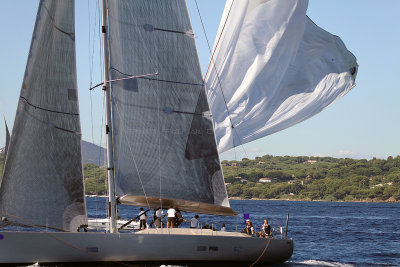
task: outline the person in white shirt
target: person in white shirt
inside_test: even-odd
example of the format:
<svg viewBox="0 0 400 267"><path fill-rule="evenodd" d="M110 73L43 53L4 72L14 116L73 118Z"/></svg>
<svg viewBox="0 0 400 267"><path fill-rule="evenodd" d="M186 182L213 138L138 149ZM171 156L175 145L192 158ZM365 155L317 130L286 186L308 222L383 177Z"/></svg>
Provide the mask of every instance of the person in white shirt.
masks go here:
<svg viewBox="0 0 400 267"><path fill-rule="evenodd" d="M140 211L138 217L139 215L140 225L139 230L146 229L146 222L148 219L148 218L143 208L140 208Z"/></svg>
<svg viewBox="0 0 400 267"><path fill-rule="evenodd" d="M157 228L161 228L162 223L163 211L161 208L157 208L155 212L155 227Z"/></svg>
<svg viewBox="0 0 400 267"><path fill-rule="evenodd" d="M224 223L223 223L221 227L221 230L219 231L224 231L225 232L226 231L226 227Z"/></svg>
<svg viewBox="0 0 400 267"><path fill-rule="evenodd" d="M191 220L191 224L190 228L198 228L199 223L198 218L200 217L196 214Z"/></svg>
<svg viewBox="0 0 400 267"><path fill-rule="evenodd" d="M167 224L167 228L174 228L175 226L175 218L176 210L172 207L174 206L170 206L170 207L167 212L167 218L168 216Z"/></svg>

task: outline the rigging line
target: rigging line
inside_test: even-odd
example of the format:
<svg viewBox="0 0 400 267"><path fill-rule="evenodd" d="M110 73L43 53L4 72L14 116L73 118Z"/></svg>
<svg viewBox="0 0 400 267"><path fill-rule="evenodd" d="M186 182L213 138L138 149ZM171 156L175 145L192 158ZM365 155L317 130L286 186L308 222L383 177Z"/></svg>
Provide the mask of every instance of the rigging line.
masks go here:
<svg viewBox="0 0 400 267"><path fill-rule="evenodd" d="M88 21L89 27L88 26L89 35L88 33L89 42L88 46L89 54L89 59L90 65L89 63L90 82L90 86L92 86L93 72L93 62L94 54L90 53L93 52L94 50L94 46L92 51L91 50L91 27L90 4L88 0ZM92 141L94 144L94 133L93 114L93 103L92 94L90 90L90 105L91 125L91 133ZM94 41L93 42L93 47L94 45ZM94 36L93 39L94 40Z"/></svg>
<svg viewBox="0 0 400 267"><path fill-rule="evenodd" d="M103 130L101 130L100 133L99 153L98 161L99 165L98 165L99 167L104 165L104 158L106 157L106 152L102 147ZM103 129L104 125L105 115L105 98L103 98L103 113L102 117L101 128L99 129ZM104 177L107 177L107 170L106 168L102 168L104 171ZM96 202L96 217L97 219L97 214L98 202ZM101 163L101 159L102 149L103 151L103 162ZM98 173L101 175L101 171ZM103 165L101 165L99 164L103 164ZM109 209L107 208L106 208L107 210ZM99 169L101 170L101 168Z"/></svg>
<svg viewBox="0 0 400 267"><path fill-rule="evenodd" d="M106 119L107 120L109 115L111 116L109 121L105 121L106 127L111 127L110 138L107 137L107 166L108 190L108 196L110 197L112 191L115 199L116 195L115 163L114 138L113 125L112 121L113 115L111 93L111 83L109 83L107 91L107 80L110 80L110 73L105 70L110 70L110 43L109 22L108 15L110 12L110 6L107 0L105 9L107 19L106 20L105 25L103 25L103 16L101 16L100 24L102 31L101 36L103 33L103 26L107 28L105 32L105 38L102 38L100 53L101 55L103 66L107 63L107 66L102 68L102 76L104 79L104 83L106 87L106 90L104 90L104 102L105 108L108 104L110 109L109 114L105 115ZM110 205L111 203L110 199L108 202L108 206L107 211L110 218L113 210L115 211L116 216L118 203L117 203L114 198L115 204L112 208ZM108 170L112 170L113 182L111 184ZM111 157L112 166L109 165L110 161L108 157L109 153ZM111 220L109 220L109 230L111 233ZM110 97L108 99L110 103L106 102L108 93ZM108 150L111 145L111 151ZM115 224L116 222L116 218L114 218ZM103 12L102 7L100 12ZM103 50L103 45L106 50ZM105 54L101 54L102 51ZM103 0L102 3L103 6ZM110 125L107 124L110 123Z"/></svg>
<svg viewBox="0 0 400 267"><path fill-rule="evenodd" d="M94 135L93 111L93 105L92 92L90 92L90 105L91 123L91 127L92 143L95 144ZM97 181L98 183L96 172L94 172L94 190L95 194L98 194L97 187ZM97 200L96 202L96 219L97 217L98 212L97 205ZM99 160L100 162L100 159Z"/></svg>
<svg viewBox="0 0 400 267"><path fill-rule="evenodd" d="M221 39L224 31L234 3L234 0L232 0L232 3L229 9L229 11L225 21L219 37L214 48L214 51L211 51L211 48L207 37L206 38L209 49L209 51L211 54L210 62L205 75L204 80L205 80L209 72L211 66L213 67L217 76L218 84L223 98L230 122L231 122L231 127L234 128L234 126L229 109L227 103L222 87L222 86L219 74L214 60L214 56ZM204 25L200 11L197 4L197 0L195 0L196 5L197 9L201 22L204 34L207 36Z"/></svg>
<svg viewBox="0 0 400 267"><path fill-rule="evenodd" d="M265 253L269 245L272 238L268 238L268 241L264 249L260 255L256 260L257 261L255 261L248 267L253 267L262 257Z"/></svg>
<svg viewBox="0 0 400 267"><path fill-rule="evenodd" d="M96 8L97 8L98 20L98 35L99 43L98 41L99 47L98 51L99 53L99 57L100 61L98 65L100 72L100 74L102 78L104 77L103 60L102 52L103 42L102 34L100 29L102 28L101 13L101 6L100 1L102 0L98 0Z"/></svg>
<svg viewBox="0 0 400 267"><path fill-rule="evenodd" d="M95 42L92 43L91 34L91 16L90 7L90 3L89 0L87 4L88 18L88 40L89 38L88 48L89 54L88 52L89 62L90 87L92 86L94 62L94 44ZM91 127L91 133L92 141L93 145L95 143L94 138L93 107L93 102L92 93L91 91L89 92L90 98L90 105ZM94 172L94 192L97 196L98 193L97 188L97 181L98 183L96 172ZM96 197L96 206L95 204L96 209L95 214L97 219L98 211L98 202ZM95 27L93 27L93 41L95 38ZM91 43L93 47L92 51L91 49Z"/></svg>
<svg viewBox="0 0 400 267"><path fill-rule="evenodd" d="M126 77L124 78L114 79L106 81L106 83L116 82L118 81L132 79L140 78L144 78L150 76L158 75L157 71L156 73L154 73L139 75ZM98 84L93 87L89 88L89 90L92 90L104 84L104 82ZM113 69L115 68L110 68Z"/></svg>
<svg viewBox="0 0 400 267"><path fill-rule="evenodd" d="M160 112L159 110L158 114L158 119L157 123L158 131L158 153L159 153L158 157L159 163L158 161L159 169L159 174L160 186L159 190L160 194L159 193L160 207L162 211L162 181L161 162L161 128L160 123L161 117ZM159 82L157 82L157 89L156 93L157 97L157 105L158 109L160 110L160 101L159 86ZM161 224L160 226L162 227L162 222L161 217L162 219L162 213L160 218ZM157 76L157 80L159 78L158 74Z"/></svg>
<svg viewBox="0 0 400 267"><path fill-rule="evenodd" d="M71 113L58 111L42 108L38 106L31 104L25 97L21 96L19 97L24 100L27 104L37 109L40 109L41 110L50 112L59 114L68 115L79 116L79 113Z"/></svg>
<svg viewBox="0 0 400 267"><path fill-rule="evenodd" d="M41 228L45 228L54 230L62 232L69 232L67 231L59 228L43 225L39 225L35 224L29 220L23 217L5 212L1 214L6 216L6 224L8 221L8 225L20 226L22 227ZM22 222L20 222L14 221L16 222L10 221L8 219L9 217L20 221Z"/></svg>
<svg viewBox="0 0 400 267"><path fill-rule="evenodd" d="M229 119L231 123L231 128L238 138L238 139L247 158L248 158L247 152L244 147L238 134L234 126L229 109L222 87L221 79L220 78L219 73L214 60L214 56L219 44L226 26L229 17L234 3L234 0L232 0L231 6L230 7L220 35L216 44L214 48L214 51L211 51L211 48L206 32L202 18L199 7L198 8L197 0L195 0L196 6L203 30L211 56L209 65L206 72L204 79L205 80L209 72L211 65L212 65L215 71L217 78L219 87L224 101L226 110L228 114ZM236 159L236 150L234 150L235 156Z"/></svg>
<svg viewBox="0 0 400 267"><path fill-rule="evenodd" d="M201 23L203 30L203 31L205 35L206 40L210 54L212 53L212 49L211 49L209 40L207 35L206 32L202 18L199 7L198 6L197 0L195 0L196 7L198 12Z"/></svg>
<svg viewBox="0 0 400 267"><path fill-rule="evenodd" d="M88 22L88 52L89 50L88 56L89 64L90 88L92 85L92 77L93 61L90 60L94 57L91 56L91 26L90 21L91 23L90 8L90 3L88 0L87 4ZM90 63L91 61L91 65ZM94 42L93 43L94 45Z"/></svg>
<svg viewBox="0 0 400 267"><path fill-rule="evenodd" d="M93 28L91 27L91 23L92 17L91 19L90 5L90 1L88 1L88 25L89 23L88 32L89 43L88 45L89 55L88 53L89 59L90 81L90 86L91 88L93 79L94 59L95 48L96 30L97 26L96 23L96 17L98 13L99 12L94 12L95 16L94 17L94 21ZM99 11L98 10L98 3L96 0L96 6L95 10ZM91 29L92 31L93 36L91 39Z"/></svg>
<svg viewBox="0 0 400 267"><path fill-rule="evenodd" d="M101 14L99 9L100 5L99 1L96 1L96 5L94 14L95 14L94 18L93 31L92 53L90 53L90 43L89 46L89 61L91 61L90 68L90 86L92 86L93 80L94 61L95 47L96 32L98 34L97 38L101 41L101 36L100 31L96 31L98 25L96 25L96 21L100 24L100 16L98 16L98 20L96 20L96 16ZM94 176L95 184L94 191L97 196L98 193L98 186L97 188L98 177L101 176L101 156L102 146L101 148L103 132L102 130L100 132L99 154L98 159L98 163L99 171L97 176L95 171ZM92 94L90 91L91 111L92 133L92 142L94 143L94 130L93 107L93 103ZM96 210L95 214L98 219L99 209L99 198L96 198L95 204ZM105 111L103 113L101 127L103 130L104 117ZM88 2L88 12L90 17L90 2ZM103 111L104 111L104 97L103 99ZM89 41L90 39L90 27L89 28ZM88 24L90 25L90 19ZM102 69L101 66L100 64L100 69ZM104 165L104 160L102 164Z"/></svg>
<svg viewBox="0 0 400 267"><path fill-rule="evenodd" d="M135 167L136 172L137 172L140 183L146 200L148 207L149 209L150 207L150 205L148 199L143 183L139 170L138 166L134 156L133 151L126 134L123 135L124 138L130 153ZM118 113L118 106L114 105L113 106L116 110L115 114L116 113L121 121L122 121L122 119L120 113L119 111ZM116 168L114 168L114 180L116 176L116 174L115 176ZM111 98L113 98L112 94L111 93ZM113 157L114 159L115 161L115 157ZM114 102L111 100L110 100L110 101ZM115 162L114 165L115 167ZM112 132L114 133L114 131ZM114 136L114 134L112 135Z"/></svg>
<svg viewBox="0 0 400 267"><path fill-rule="evenodd" d="M116 170L115 165L116 167L115 156L115 144L114 125L112 121L111 124L112 129L111 133L112 151L112 155L113 167L112 165L113 171L113 179L114 181L112 186L113 186L112 190L114 191L114 197L116 197ZM111 83L109 83L110 96L109 100L110 102L110 106L111 112L110 110L111 116L111 122L114 115L114 113L112 107L112 94ZM118 201L115 201L115 212L116 218L118 215Z"/></svg>
<svg viewBox="0 0 400 267"><path fill-rule="evenodd" d="M170 83L180 84L189 85L200 86L204 86L204 83L199 83L185 82L175 81L169 80L159 79L159 76L157 76L157 79L144 77L138 77L138 78L150 80L165 82ZM113 67L110 69L112 69L123 75L128 76L132 76L129 74L124 73ZM158 75L158 74L159 73L155 74Z"/></svg>

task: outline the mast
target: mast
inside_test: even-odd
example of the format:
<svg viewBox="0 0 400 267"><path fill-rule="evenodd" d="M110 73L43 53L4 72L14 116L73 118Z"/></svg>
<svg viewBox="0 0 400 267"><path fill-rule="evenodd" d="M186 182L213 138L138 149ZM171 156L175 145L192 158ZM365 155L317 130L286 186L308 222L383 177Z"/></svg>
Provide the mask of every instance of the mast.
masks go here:
<svg viewBox="0 0 400 267"><path fill-rule="evenodd" d="M103 60L103 66L104 84L103 89L105 93L105 107L106 123L107 145L107 175L108 179L109 199L110 232L113 233L117 232L116 221L116 200L115 191L114 168L113 143L112 132L111 103L111 89L109 81L109 55L108 36L107 9L106 0L101 0L102 22L102 38Z"/></svg>

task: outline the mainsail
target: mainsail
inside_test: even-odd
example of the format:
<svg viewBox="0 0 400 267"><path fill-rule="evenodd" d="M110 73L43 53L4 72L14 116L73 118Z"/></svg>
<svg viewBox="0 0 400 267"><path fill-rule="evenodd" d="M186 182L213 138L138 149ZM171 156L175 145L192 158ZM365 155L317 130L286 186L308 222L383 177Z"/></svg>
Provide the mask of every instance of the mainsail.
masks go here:
<svg viewBox="0 0 400 267"><path fill-rule="evenodd" d="M358 68L355 57L348 51L340 38L329 33L315 25L306 15L308 0L290 0L286 1L272 0L227 0L214 48L214 52L206 78L207 92L213 116L217 140L220 152L274 133L294 125L318 113L345 94L355 86L355 79Z"/></svg>
<svg viewBox="0 0 400 267"><path fill-rule="evenodd" d="M81 134L77 96L75 48L74 11L74 0L57 1L43 0L40 3L18 106L3 177L0 190L0 216L7 218L8 223L30 226L47 227L67 231L76 231L80 225L87 224L81 157Z"/></svg>
<svg viewBox="0 0 400 267"><path fill-rule="evenodd" d="M208 105L191 25L185 1L179 0L159 1L155 0L145 1L109 1L110 80L122 79L111 84L112 90L113 140L114 147L116 191L122 203L155 207L159 206L166 207L170 205L178 206L181 210L214 214L231 215L235 213L229 206L227 195L216 145L211 116ZM134 79L130 76L141 76Z"/></svg>

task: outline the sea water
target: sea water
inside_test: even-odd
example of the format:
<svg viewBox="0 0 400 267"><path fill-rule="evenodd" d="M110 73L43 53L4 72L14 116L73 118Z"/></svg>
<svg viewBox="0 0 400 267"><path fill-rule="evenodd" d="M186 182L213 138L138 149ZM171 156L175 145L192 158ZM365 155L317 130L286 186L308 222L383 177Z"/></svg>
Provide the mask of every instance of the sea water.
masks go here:
<svg viewBox="0 0 400 267"><path fill-rule="evenodd" d="M284 233L287 217L289 213L288 230L288 238L294 239L294 250L292 258L282 266L400 266L400 203L373 203L296 201L260 200L230 200L231 207L240 214L235 217L212 216L199 214L199 221L203 224L215 225L218 231L224 222L228 231L241 231L244 227L244 214L248 214L256 229L262 225L265 218L269 219L269 224L276 230L275 237L280 238L280 228ZM99 197L87 197L88 214L90 218L104 218L106 214L106 199ZM129 219L137 216L140 207L126 206L120 206L120 214L123 219ZM190 220L194 214L183 212L184 219ZM181 227L190 227L189 223L183 223ZM148 215L151 222L152 210Z"/></svg>

